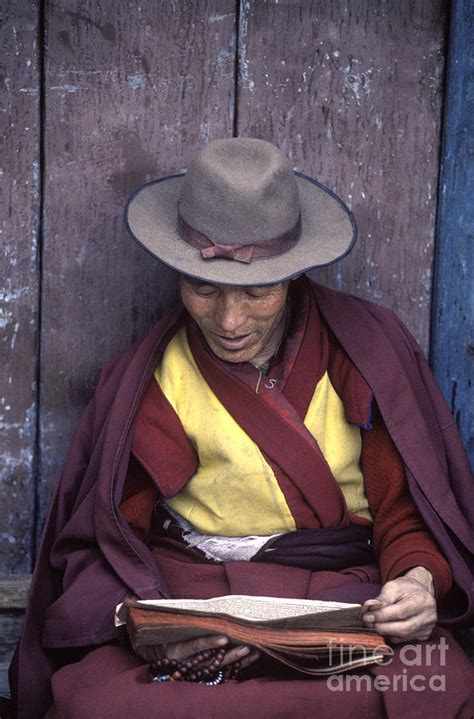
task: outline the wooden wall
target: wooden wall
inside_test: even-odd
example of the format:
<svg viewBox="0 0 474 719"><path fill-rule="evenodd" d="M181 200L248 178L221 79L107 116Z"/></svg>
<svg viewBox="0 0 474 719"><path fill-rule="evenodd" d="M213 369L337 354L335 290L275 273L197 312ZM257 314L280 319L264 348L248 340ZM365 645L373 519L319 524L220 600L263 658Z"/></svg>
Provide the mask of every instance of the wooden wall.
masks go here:
<svg viewBox="0 0 474 719"><path fill-rule="evenodd" d="M5 149L2 176L4 198L2 276L2 373L0 395L6 460L0 477L2 495L0 572L27 572L33 565L36 539L76 421L91 394L100 365L143 333L177 296L172 273L152 261L130 241L122 224L122 208L129 193L144 181L185 169L196 150L210 140L240 134L272 139L288 154L294 166L338 191L354 210L360 229L358 248L343 262L316 275L322 281L395 308L427 350L429 338L433 249L447 19L445 2L438 0L394 3L387 0L247 0L141 1L139 5L110 0L59 0L55 2L10 1L5 12L1 120Z"/></svg>
<svg viewBox="0 0 474 719"><path fill-rule="evenodd" d="M39 513L42 517L62 464L73 428L94 385L100 365L144 333L176 296L172 273L154 262L127 237L122 218L125 199L142 182L163 175L174 174L187 166L196 149L212 138L232 135L234 103L235 12L233 0L206 2L158 2L143 2L131 12L128 3L69 0L47 6L45 21L45 98L43 258L40 429L42 453L42 480Z"/></svg>
<svg viewBox="0 0 474 719"><path fill-rule="evenodd" d="M296 167L336 190L352 208L359 226L359 240L353 253L330 269L314 273L315 278L334 287L349 291L394 308L426 349L428 345L433 250L444 62L445 2L366 2L359 0L342 3L325 1L299 2L284 0L277 2L245 2L240 24L240 78L238 98L238 134L254 135L274 141L286 152Z"/></svg>
<svg viewBox="0 0 474 719"><path fill-rule="evenodd" d="M0 233L2 249L0 267L0 417L2 457L0 468L0 571L30 571L35 526L36 482L37 390L39 299L40 272L39 265L39 242L41 191L40 162L40 53L38 43L38 2L12 3L3 10L2 47L0 58L1 87L0 118L1 151L0 176L1 186Z"/></svg>
<svg viewBox="0 0 474 719"><path fill-rule="evenodd" d="M433 370L460 429L469 456L474 467L474 215L473 209L474 187L474 3L469 0L457 0L452 4L451 13L445 108L443 124L443 141L439 190L439 201L433 303L433 319L431 353Z"/></svg>

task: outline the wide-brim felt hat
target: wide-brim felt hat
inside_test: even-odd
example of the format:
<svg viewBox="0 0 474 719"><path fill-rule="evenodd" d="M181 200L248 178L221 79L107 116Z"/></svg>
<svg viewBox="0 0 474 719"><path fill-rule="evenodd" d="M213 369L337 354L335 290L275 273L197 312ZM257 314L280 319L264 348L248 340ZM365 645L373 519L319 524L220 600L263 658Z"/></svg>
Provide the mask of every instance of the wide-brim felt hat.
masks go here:
<svg viewBox="0 0 474 719"><path fill-rule="evenodd" d="M351 250L356 238L356 226L351 211L336 194L316 180L293 170L284 154L271 143L255 138L233 138L212 141L196 155L186 173L161 178L143 185L129 198L125 213L126 224L133 238L159 261L183 274L209 282L233 285L263 285L284 281L311 269L332 264Z"/></svg>

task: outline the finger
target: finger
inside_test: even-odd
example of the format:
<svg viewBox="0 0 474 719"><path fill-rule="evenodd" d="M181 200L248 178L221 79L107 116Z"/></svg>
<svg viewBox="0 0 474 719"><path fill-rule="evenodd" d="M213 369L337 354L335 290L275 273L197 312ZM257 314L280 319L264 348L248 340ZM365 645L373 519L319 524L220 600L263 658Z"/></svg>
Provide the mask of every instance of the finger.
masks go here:
<svg viewBox="0 0 474 719"><path fill-rule="evenodd" d="M379 634L386 635L399 638L403 640L412 639L422 634L425 635L426 633L430 634L435 625L434 622L421 620L415 617L405 621L398 621L382 623L375 623L374 628Z"/></svg>
<svg viewBox="0 0 474 719"><path fill-rule="evenodd" d="M370 599L365 601L361 608L361 613L362 615L370 611L374 611L383 607L384 603L378 599Z"/></svg>
<svg viewBox="0 0 474 719"><path fill-rule="evenodd" d="M206 650L211 649L216 649L224 647L229 641L227 637L220 635L209 635L182 642L171 643L166 645L164 653L167 658L181 661Z"/></svg>
<svg viewBox="0 0 474 719"><path fill-rule="evenodd" d="M244 661L246 666L251 664L260 659L262 655L260 651L255 649L251 653L251 654L246 657Z"/></svg>
<svg viewBox="0 0 474 719"><path fill-rule="evenodd" d="M260 659L261 655L258 650L253 650L250 654L244 657L241 661L235 662L224 669L224 674L235 679L238 675L241 670L244 670L259 659Z"/></svg>
<svg viewBox="0 0 474 719"><path fill-rule="evenodd" d="M370 626L377 624L393 621L403 621L419 614L421 610L417 607L413 607L412 603L403 603L401 602L394 605L387 606L383 610L379 610L375 612L366 613L362 618L364 623Z"/></svg>
<svg viewBox="0 0 474 719"><path fill-rule="evenodd" d="M243 669L249 666L261 658L261 654L259 651L255 650L241 660L241 668Z"/></svg>
<svg viewBox="0 0 474 719"><path fill-rule="evenodd" d="M369 599L362 605L361 610L361 617L363 622L372 629L373 622L375 621L373 612L382 608L385 606L383 602L378 599Z"/></svg>
<svg viewBox="0 0 474 719"><path fill-rule="evenodd" d="M250 654L252 650L249 646L243 645L245 646L239 645L240 646L234 647L227 652L222 662L221 666L224 667L229 665L235 662L242 660Z"/></svg>
<svg viewBox="0 0 474 719"><path fill-rule="evenodd" d="M402 621L410 619L417 616L435 619L436 614L434 608L424 602L423 599L418 600L414 598L408 598L393 605L390 605L374 612L364 615L363 620L369 623L385 623L395 621Z"/></svg>
<svg viewBox="0 0 474 719"><path fill-rule="evenodd" d="M371 611L364 615L363 619L367 622L383 623L393 621L408 619L417 615L428 617L432 620L436 622L436 602L433 596L427 592L423 591L417 591L406 595L393 604L389 604L382 608Z"/></svg>
<svg viewBox="0 0 474 719"><path fill-rule="evenodd" d="M260 652L247 646L240 646L234 648L227 653L221 665L222 669L223 668L239 661L241 668L245 668L261 657Z"/></svg>

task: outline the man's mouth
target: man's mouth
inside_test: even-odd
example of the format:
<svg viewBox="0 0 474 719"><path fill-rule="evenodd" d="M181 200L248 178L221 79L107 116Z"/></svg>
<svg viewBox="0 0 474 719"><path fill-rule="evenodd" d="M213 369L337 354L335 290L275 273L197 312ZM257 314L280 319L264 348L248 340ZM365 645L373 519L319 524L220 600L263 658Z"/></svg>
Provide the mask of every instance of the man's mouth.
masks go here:
<svg viewBox="0 0 474 719"><path fill-rule="evenodd" d="M222 347L229 350L237 350L242 349L246 345L251 334L240 335L235 337L230 337L214 334L214 336L218 344Z"/></svg>

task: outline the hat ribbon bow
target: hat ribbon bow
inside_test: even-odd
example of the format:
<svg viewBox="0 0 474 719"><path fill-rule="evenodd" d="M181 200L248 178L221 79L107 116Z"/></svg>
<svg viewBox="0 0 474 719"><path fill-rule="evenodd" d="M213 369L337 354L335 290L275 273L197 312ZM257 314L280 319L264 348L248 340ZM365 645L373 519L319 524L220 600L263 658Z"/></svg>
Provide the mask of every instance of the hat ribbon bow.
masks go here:
<svg viewBox="0 0 474 719"><path fill-rule="evenodd" d="M214 243L210 246L201 248L201 255L205 260L220 257L234 260L248 264L251 262L254 253L255 245L229 245L217 243Z"/></svg>
<svg viewBox="0 0 474 719"><path fill-rule="evenodd" d="M184 220L178 210L177 225L178 233L183 240L201 251L201 255L204 260L210 260L216 258L225 258L248 264L255 258L261 257L273 257L284 253L298 242L301 232L301 214L294 226L287 231L276 237L259 241L254 244L227 244L215 242L201 232L195 229Z"/></svg>

